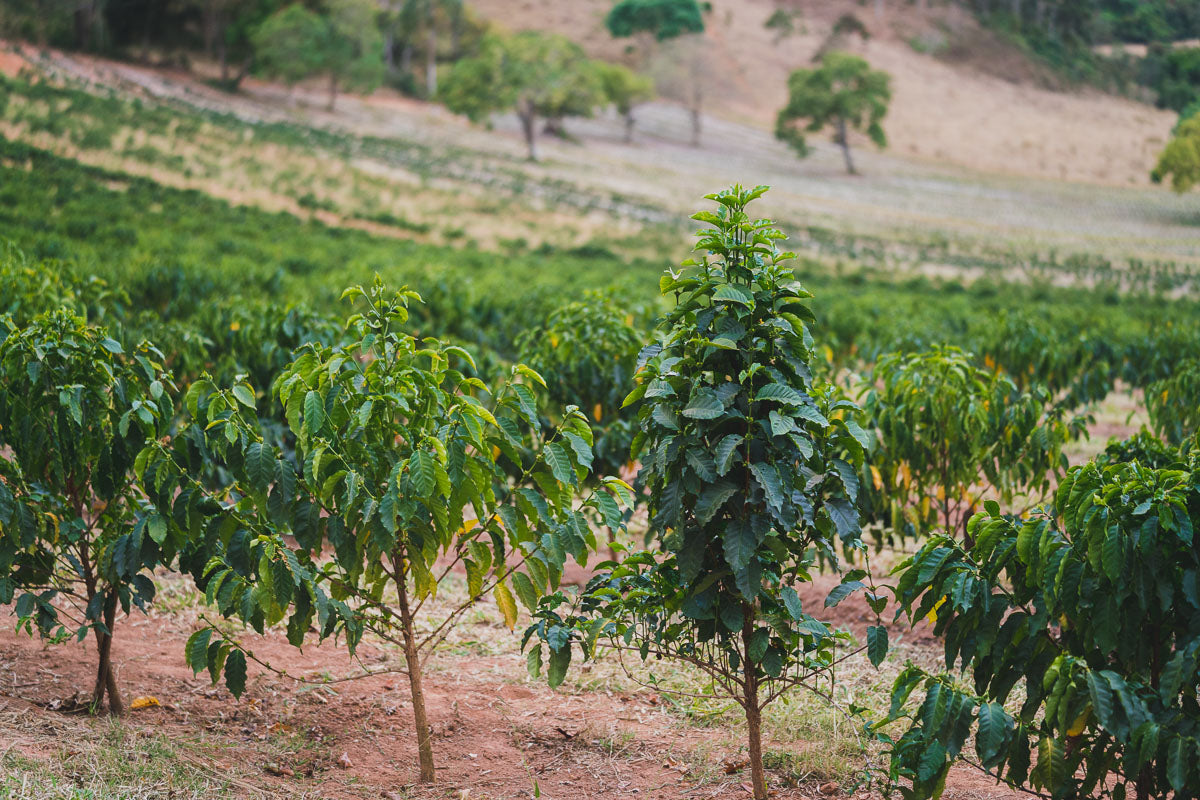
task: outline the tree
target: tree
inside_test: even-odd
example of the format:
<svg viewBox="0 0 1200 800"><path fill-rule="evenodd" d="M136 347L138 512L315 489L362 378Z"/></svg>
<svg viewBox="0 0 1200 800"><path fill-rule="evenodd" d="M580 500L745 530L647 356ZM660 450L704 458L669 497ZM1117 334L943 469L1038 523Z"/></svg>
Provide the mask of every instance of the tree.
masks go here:
<svg viewBox="0 0 1200 800"><path fill-rule="evenodd" d="M105 331L64 310L41 315L21 329L7 319L0 349L0 535L0 604L15 601L19 627L57 641L93 635L99 652L92 706L98 709L107 695L109 713L121 715L123 705L110 653L119 609L144 608L156 592L150 573L158 566L172 564L183 540L177 532L169 532L164 518L145 503L134 479L134 460L145 442L166 434L174 415L171 379L161 370L162 355L146 343L127 354Z"/></svg>
<svg viewBox="0 0 1200 800"><path fill-rule="evenodd" d="M1200 181L1200 113L1179 123L1174 135L1160 155L1157 163L1150 176L1156 184L1170 176L1172 189L1179 193L1187 192Z"/></svg>
<svg viewBox="0 0 1200 800"><path fill-rule="evenodd" d="M598 574L579 597L550 596L525 638L539 640L530 651L530 667L537 673L547 647L549 683L560 684L571 659L572 640L593 657L600 637L617 650L688 662L711 678L715 689L735 700L745 711L754 798L767 798L761 743L761 711L788 689L829 673L838 658L834 645L845 638L803 611L793 584L809 580L815 552L835 561L834 541L857 542L860 530L855 502L859 483L856 473L867 437L854 420L854 403L835 401L811 380L808 296L775 244L784 237L768 220L752 220L745 207L767 189L735 187L707 197L718 204L717 212L703 211L692 217L705 224L696 249L708 254L662 276L659 288L676 303L657 327L657 342L643 351L636 385L625 402L641 404L633 454L642 463L638 481L646 487L650 534L657 538L658 550L632 554Z"/></svg>
<svg viewBox="0 0 1200 800"><path fill-rule="evenodd" d="M864 407L879 436L879 449L872 454L871 467L878 473L877 488L890 502L892 531L922 535L937 526L950 531L962 531L968 518L979 508L985 495L995 495L1008 504L1019 496L1031 503L1050 490L1054 477L1067 469L1063 447L1083 432L1085 419L1062 420L1045 389L1035 385L1023 392L1003 374L975 365L963 351L947 347L910 355L890 354L879 358L864 398Z"/></svg>
<svg viewBox="0 0 1200 800"><path fill-rule="evenodd" d="M886 138L880 123L886 114L891 97L890 78L886 73L870 69L869 64L860 57L841 52L831 52L824 55L820 68L794 70L788 79L789 101L777 116L776 137L788 143L803 158L809 151L803 133L796 129L796 123L806 123L803 128L804 133L814 133L833 125L835 142L841 146L848 174L857 174L851 155L848 133L849 128L862 131L879 147L886 147Z"/></svg>
<svg viewBox="0 0 1200 800"><path fill-rule="evenodd" d="M606 26L614 38L624 38L643 33L651 34L659 43L685 34L704 33L705 27L700 4L694 0L619 0L609 12L605 20Z"/></svg>
<svg viewBox="0 0 1200 800"><path fill-rule="evenodd" d="M651 99L654 95L653 84L651 80L621 65L597 60L594 64L605 99L611 104L624 120L624 142L631 143L635 123L634 110L637 105Z"/></svg>
<svg viewBox="0 0 1200 800"><path fill-rule="evenodd" d="M513 110L518 115L531 162L537 160L536 137L538 117L555 119L573 115L589 116L601 99L601 87L597 76L578 45L561 35L527 31L510 36L493 35L484 40L480 55L458 61L444 81L441 98L450 110L465 115L474 122L486 121L494 112Z"/></svg>
<svg viewBox="0 0 1200 800"><path fill-rule="evenodd" d="M614 38L651 37L660 45L684 37L684 46L671 48L667 60L670 65L671 79L661 82L665 94L676 95L673 99L682 100L689 109L692 120L692 146L698 146L701 130L701 111L703 106L705 70L699 60L703 58L703 47L691 40L704 32L703 6L695 0L619 0L606 17L605 24Z"/></svg>
<svg viewBox="0 0 1200 800"><path fill-rule="evenodd" d="M322 52L327 43L328 28L322 18L299 3L294 3L273 14L262 23L251 36L259 69L269 76L280 79L291 89L296 84L320 71L323 57Z"/></svg>
<svg viewBox="0 0 1200 800"><path fill-rule="evenodd" d="M895 681L888 722L904 720L907 727L897 738L881 733L891 752L891 781L909 783L902 795L917 800L939 796L952 763L963 758L966 738L974 733L976 766L1008 785L1043 798L1193 798L1200 787L1200 759L1196 758L1200 715L1195 698L1200 642L1196 627L1198 554L1193 535L1200 515L1200 464L1193 458L1183 465L1156 470L1136 462L1082 465L1071 470L1057 490L1052 511L1021 519L1002 514L995 502L971 521L972 546L938 535L897 569L896 601L912 621L928 618L945 642L947 668L971 673L965 683L949 672L931 673L911 663Z"/></svg>
<svg viewBox="0 0 1200 800"><path fill-rule="evenodd" d="M327 12L323 45L319 53L319 68L329 76L329 110L333 110L339 86L345 86L363 91L370 91L379 85L383 75L382 38L376 22L377 6L375 0L326 0Z"/></svg>
<svg viewBox="0 0 1200 800"><path fill-rule="evenodd" d="M545 386L535 371L519 364L498 394L457 368L475 366L463 349L404 333L409 303L420 299L410 291L390 292L377 281L372 289L352 288L345 295L366 307L348 321L346 343L334 347L312 342L298 349L272 386L296 441L294 461L264 441L254 411L259 399L245 382L223 391L202 379L185 396L192 423L169 445L154 441L139 462L144 489L160 507L173 507L170 525L194 527L205 558L188 558L188 565L209 602L224 616L240 618L259 631L288 617L288 640L299 647L314 624L320 638L344 635L351 652L366 631L402 646L410 687L422 782L435 780L431 734L423 689L423 665L465 612L490 595L510 630L517 623L517 599L532 610L542 594L557 587L568 556L583 564L596 543L586 516L593 511L618 528L623 516L614 495L630 501L632 491L617 479L605 480L583 499L575 494L591 460L591 433L583 414L568 408L548 439L542 440L533 386ZM224 670L227 685L236 696L245 689L247 650L212 624L196 632L187 644L188 663L197 671L207 668L215 681ZM209 452L235 476L216 513L204 513L208 494L188 466ZM467 598L419 630L419 622L442 582L458 568L466 572ZM514 484L502 466L505 459L523 468ZM390 584L395 601L383 594Z"/></svg>

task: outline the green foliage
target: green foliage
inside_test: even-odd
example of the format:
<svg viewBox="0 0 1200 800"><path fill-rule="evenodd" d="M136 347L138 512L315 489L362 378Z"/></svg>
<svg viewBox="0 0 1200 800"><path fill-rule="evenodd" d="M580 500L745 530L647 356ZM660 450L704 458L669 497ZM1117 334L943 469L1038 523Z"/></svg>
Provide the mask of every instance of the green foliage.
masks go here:
<svg viewBox="0 0 1200 800"><path fill-rule="evenodd" d="M752 220L745 207L767 190L736 187L706 197L718 203L718 212L703 211L693 217L706 225L695 248L708 254L685 262L683 271L664 274L659 289L676 302L657 328L657 343L644 350L636 385L625 404L640 403L633 454L642 461L639 483L648 490L649 535L657 537L659 551L633 554L592 580L564 619L553 606L566 598L552 597L526 638L537 635L549 644L551 684L561 681L573 637L592 656L599 635L616 648L690 662L709 674L719 688L746 708L756 797L765 797L758 728L762 708L786 689L832 667L836 634L801 609L793 584L807 580L817 552L832 560L834 541L856 542L859 534L856 475L867 437L854 420L857 408L813 384L809 366L812 353L806 290L796 281L776 243L785 236L767 220Z"/></svg>
<svg viewBox="0 0 1200 800"><path fill-rule="evenodd" d="M144 443L167 433L174 415L171 378L161 369L162 354L144 342L128 352L105 332L64 309L38 316L22 328L5 318L0 353L0 543L0 603L16 602L18 627L57 640L94 634L101 652L93 701L98 707L107 692L110 711L121 714L122 705L109 657L117 608L145 607L156 593L149 574L159 565L171 566L183 540L154 509L147 507L134 483L134 459ZM62 612L62 600L73 602L79 614Z"/></svg>
<svg viewBox="0 0 1200 800"><path fill-rule="evenodd" d="M1178 445L1194 436L1200 429L1200 361L1189 359L1179 364L1173 374L1147 387L1145 393L1146 406L1152 426L1157 433L1173 445Z"/></svg>
<svg viewBox="0 0 1200 800"><path fill-rule="evenodd" d="M252 39L258 67L264 74L280 80L289 85L293 85L319 72L322 66L322 57L328 31L325 21L318 15L299 3L293 3L271 15L253 32Z"/></svg>
<svg viewBox="0 0 1200 800"><path fill-rule="evenodd" d="M332 92L339 84L363 91L374 90L382 80L384 68L382 56L383 40L375 20L379 5L373 0L325 0L328 11L323 47L320 51L320 70L330 76ZM334 101L331 93L330 105Z"/></svg>
<svg viewBox="0 0 1200 800"><path fill-rule="evenodd" d="M547 384L546 395L552 408L578 407L591 416L595 433L593 470L600 476L617 475L630 464L630 449L636 427L631 410L622 410L622 402L633 379L644 334L633 325L632 315L610 294L593 294L583 301L570 303L553 311L543 325L525 331L517 340L517 358L544 377Z"/></svg>
<svg viewBox="0 0 1200 800"><path fill-rule="evenodd" d="M1160 155L1151 176L1156 184L1169 177L1173 191L1180 193L1188 191L1200 181L1200 114L1179 123L1173 136Z"/></svg>
<svg viewBox="0 0 1200 800"><path fill-rule="evenodd" d="M702 33L705 29L701 5L694 0L619 0L608 13L604 22L613 37L622 38L644 33L651 34L658 41L665 41L682 35Z"/></svg>
<svg viewBox="0 0 1200 800"><path fill-rule="evenodd" d="M959 532L987 495L1008 504L1020 496L1028 504L1048 491L1067 465L1063 447L1084 432L1084 419L1063 420L1053 409L1050 394L1037 384L1023 392L1003 374L975 366L967 355L956 348L939 348L911 355L891 354L878 360L863 405L878 433L879 445L870 462L877 471L875 487L889 507L892 531L922 535L937 527Z"/></svg>
<svg viewBox="0 0 1200 800"><path fill-rule="evenodd" d="M848 128L862 131L879 147L886 147L886 137L880 123L886 114L891 98L890 77L884 72L872 69L864 59L847 53L834 51L825 54L818 68L793 70L788 81L789 100L777 116L775 135L787 143L802 157L809 153L804 133L814 133L833 126L836 140L846 154L848 171L855 172L849 157ZM802 129L797 129L797 123L803 123Z"/></svg>
<svg viewBox="0 0 1200 800"><path fill-rule="evenodd" d="M628 141L634 123L633 111L636 106L653 98L654 90L653 82L646 76L640 75L621 65L602 61L597 61L593 63L605 100L626 120L626 137Z"/></svg>
<svg viewBox="0 0 1200 800"><path fill-rule="evenodd" d="M1200 99L1200 48L1191 47L1169 48L1158 58L1152 87L1158 95L1157 102L1160 107L1180 112Z"/></svg>
<svg viewBox="0 0 1200 800"><path fill-rule="evenodd" d="M947 666L971 673L968 686L948 674L934 675L910 664L895 682L890 721L907 719L909 728L891 744L891 779L912 784L902 794L911 798L937 797L952 761L965 756L964 744L972 732L980 766L1010 785L1031 789L1040 796L1105 798L1191 796L1200 784L1200 714L1194 698L1200 647L1195 621L1200 602L1196 579L1200 566L1193 530L1200 508L1197 465L1194 459L1184 469L1153 469L1138 463L1088 464L1072 469L1057 490L1053 513L1019 519L1001 514L995 503L970 522L971 546L937 535L899 569L896 600L913 621L932 614L935 632L945 640Z"/></svg>
<svg viewBox="0 0 1200 800"><path fill-rule="evenodd" d="M260 402L247 383L220 391L207 379L192 384L186 399L192 423L170 446L154 442L138 465L147 491L159 505L173 507L172 524L203 532L203 558L188 559L197 583L222 615L241 618L259 631L287 618L289 640L299 647L315 619L319 638L343 634L352 652L364 630L401 643L414 684L413 698L423 779L432 780L432 755L420 686L421 656L439 644L462 613L486 596L493 596L508 627L516 625L514 593L530 606L558 585L567 557L583 562L596 544L585 511L590 509L621 527L615 495L629 500L629 489L615 479L606 480L576 506L576 493L590 466L592 436L583 414L568 408L547 440L541 439L533 388L545 385L538 373L520 364L513 368L511 380L496 394L458 368L473 366L462 348L403 333L414 292L390 293L378 281L372 289L352 288L345 295L366 307L348 320L346 342L332 347L312 342L299 348L272 385L297 448L290 460L264 440L254 411ZM188 646L189 664L219 677L224 662L227 686L237 695L245 677L228 669L238 644L205 629ZM466 570L469 598L430 628L417 629L417 617L442 580L459 564ZM194 479L191 465L207 453L221 460L234 477L219 513L204 518L205 489ZM505 459L525 467L514 487L501 464ZM395 602L381 594L388 583L395 587ZM326 546L334 553L331 561L318 558Z"/></svg>
<svg viewBox="0 0 1200 800"><path fill-rule="evenodd" d="M581 48L563 35L526 31L509 36L491 35L482 42L479 55L457 61L443 84L440 98L450 110L464 115L476 122L486 121L495 112L513 110L521 120L531 160L537 158L534 140L536 121L538 117L558 119L568 116L589 116L601 101L603 88L596 70L591 68Z"/></svg>

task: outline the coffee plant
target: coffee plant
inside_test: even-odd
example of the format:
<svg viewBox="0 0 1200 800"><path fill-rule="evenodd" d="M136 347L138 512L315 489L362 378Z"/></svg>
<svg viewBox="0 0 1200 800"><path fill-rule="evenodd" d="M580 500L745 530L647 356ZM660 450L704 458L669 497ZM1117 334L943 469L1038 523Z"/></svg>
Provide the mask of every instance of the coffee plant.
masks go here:
<svg viewBox="0 0 1200 800"><path fill-rule="evenodd" d="M867 437L850 415L853 403L833 401L812 382L809 364L813 356L805 291L786 264L792 256L776 247L783 234L768 220L752 220L745 207L767 189L734 187L709 196L719 207L693 216L709 227L699 232L696 249L707 254L662 277L659 289L676 303L657 328L657 341L643 352L636 386L624 402L640 404L632 454L642 462L639 480L648 490L649 534L657 538L657 550L631 554L594 577L579 596L551 595L525 637L538 639L528 657L532 672L539 672L547 649L549 683L561 683L576 641L586 657L595 657L600 637L615 649L690 663L708 676L715 690L734 699L745 710L754 797L767 798L761 746L761 711L787 690L830 672L838 659L834 647L843 637L804 611L794 585L808 580L818 554L834 560L834 541L857 541L860 530L855 502L859 486L857 471Z"/></svg>
<svg viewBox="0 0 1200 800"><path fill-rule="evenodd" d="M23 328L5 318L0 349L0 604L14 602L19 627L56 641L93 635L99 652L92 706L98 709L106 697L110 714L124 711L110 652L119 610L144 609L156 593L150 574L159 565L171 566L182 543L180 533L145 502L134 481L134 461L143 444L167 433L174 416L172 379L161 369L162 354L145 342L127 353L115 339L66 310L38 316Z"/></svg>
<svg viewBox="0 0 1200 800"><path fill-rule="evenodd" d="M993 496L1007 504L1026 494L1026 502L1050 490L1054 477L1067 468L1063 446L1084 433L1085 418L1064 419L1064 414L1053 409L1051 396L1037 384L1023 392L1005 376L975 365L965 353L953 347L939 347L922 353L887 355L878 360L863 405L878 431L879 446L870 460L879 477L872 487L890 503L891 529L899 535L921 535L936 527L961 532L968 518L979 508L985 496Z"/></svg>
<svg viewBox="0 0 1200 800"><path fill-rule="evenodd" d="M1179 364L1171 375L1148 386L1145 391L1145 400L1152 427L1170 443L1177 445L1194 436L1200 429L1200 361L1190 359Z"/></svg>
<svg viewBox="0 0 1200 800"><path fill-rule="evenodd" d="M587 518L593 511L615 529L623 523L619 499L629 502L631 490L615 478L602 481L580 501L576 495L591 462L592 435L582 412L568 408L547 440L542 438L533 386L545 386L540 375L522 364L514 367L511 380L493 396L479 379L464 375L455 364L471 365L467 351L431 338L420 340L403 332L415 292L389 292L378 281L371 289L353 288L345 296L366 306L348 321L345 345L304 344L276 379L272 389L297 444L293 463L264 441L255 412L260 400L245 382L220 391L209 381L197 381L186 395L193 426L170 445L150 446L138 467L155 502L173 506L172 523L201 531L209 559L191 567L208 602L228 617L238 617L260 631L287 618L288 640L299 647L314 623L321 639L342 634L352 651L366 631L402 646L410 684L422 782L435 780L431 735L422 685L423 665L466 610L491 595L510 630L517 624L519 601L534 610L542 595L557 588L567 557L583 562L596 543ZM186 645L189 664L217 678L223 670L234 695L244 690L247 652L212 625L197 631ZM189 468L208 449L235 476L218 512L205 521L204 494ZM441 585L457 568L466 572L466 597L424 623ZM514 487L501 461L528 464Z"/></svg>
<svg viewBox="0 0 1200 800"><path fill-rule="evenodd" d="M623 311L611 295L593 294L583 301L570 303L553 311L542 326L530 329L519 337L517 344L518 359L546 378L547 387L544 392L552 408L576 406L591 416L595 438L593 467L597 475L617 475L630 464L630 448L636 426L632 409L622 409L622 404L636 369L638 355L644 343L642 334L633 324L631 315ZM558 421L547 420L551 426Z"/></svg>
<svg viewBox="0 0 1200 800"><path fill-rule="evenodd" d="M953 760L966 759L1008 785L1044 798L1185 798L1200 793L1200 709L1195 698L1200 666L1200 631L1195 624L1200 606L1200 556L1193 531L1200 508L1200 464L1193 457L1184 468L1157 469L1134 462L1074 467L1058 486L1052 510L1021 519L1004 515L993 501L969 523L971 546L939 534L900 567L895 599L911 620L933 619L934 632L945 640L946 665L969 674L966 682L949 673L934 674L910 664L895 682L889 722L904 720L908 727L891 745L891 780L904 783L904 798L938 797ZM964 747L973 733L975 757L971 760Z"/></svg>

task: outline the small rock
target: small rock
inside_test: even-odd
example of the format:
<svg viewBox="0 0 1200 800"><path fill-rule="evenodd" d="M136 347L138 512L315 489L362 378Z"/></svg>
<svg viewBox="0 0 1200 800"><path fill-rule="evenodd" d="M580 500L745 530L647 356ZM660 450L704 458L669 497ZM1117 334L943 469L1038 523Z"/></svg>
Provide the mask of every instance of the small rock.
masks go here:
<svg viewBox="0 0 1200 800"><path fill-rule="evenodd" d="M337 758L337 765L343 769L348 769L353 767L353 763L349 756L345 751Z"/></svg>

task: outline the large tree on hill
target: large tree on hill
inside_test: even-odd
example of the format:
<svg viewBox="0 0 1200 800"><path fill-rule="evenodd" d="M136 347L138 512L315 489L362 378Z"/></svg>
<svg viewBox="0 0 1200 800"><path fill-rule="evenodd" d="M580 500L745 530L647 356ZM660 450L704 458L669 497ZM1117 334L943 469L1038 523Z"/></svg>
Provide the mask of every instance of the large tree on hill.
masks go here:
<svg viewBox="0 0 1200 800"><path fill-rule="evenodd" d="M706 69L703 62L704 49L691 40L703 34L705 27L703 11L710 8L708 3L701 4L694 0L619 0L606 17L606 25L614 38L637 37L663 44L670 43L667 61L671 68L658 81L660 90L664 95L683 102L691 114L693 147L699 144ZM647 61L651 54L651 46L648 40L643 47Z"/></svg>
<svg viewBox="0 0 1200 800"><path fill-rule="evenodd" d="M486 38L478 55L458 61L444 81L440 95L447 108L476 122L486 122L494 112L515 111L520 121L530 160L537 160L536 127L539 118L560 119L565 116L588 116L602 100L602 89L599 79L579 46L562 35L527 31L510 36L493 35Z"/></svg>
<svg viewBox="0 0 1200 800"><path fill-rule="evenodd" d="M317 73L320 68L320 52L324 45L326 24L318 15L297 3L286 7L268 17L252 34L252 41L259 70L265 75L283 81L290 89L297 83Z"/></svg>
<svg viewBox="0 0 1200 800"><path fill-rule="evenodd" d="M789 78L789 100L777 116L776 137L790 144L801 157L807 156L809 150L804 133L814 133L832 126L835 142L842 147L847 172L857 174L850 152L849 133L850 128L862 131L879 147L886 147L886 137L880 123L887 112L891 97L890 77L887 73L872 69L864 59L848 53L831 52L826 54L818 68L795 70Z"/></svg>
<svg viewBox="0 0 1200 800"><path fill-rule="evenodd" d="M326 0L327 15L324 42L319 58L320 68L329 78L329 110L333 109L339 87L344 86L369 92L380 84L383 74L382 38L376 19L378 8L375 0Z"/></svg>
<svg viewBox="0 0 1200 800"><path fill-rule="evenodd" d="M1181 193L1187 191L1200 182L1200 112L1184 120L1177 126L1173 137L1160 155L1151 177L1156 184L1169 177L1174 191Z"/></svg>

